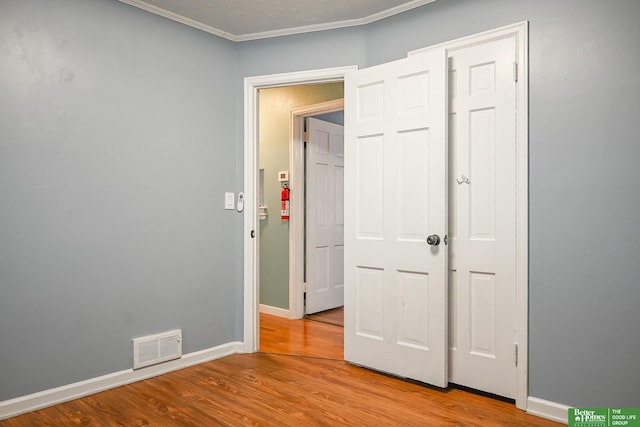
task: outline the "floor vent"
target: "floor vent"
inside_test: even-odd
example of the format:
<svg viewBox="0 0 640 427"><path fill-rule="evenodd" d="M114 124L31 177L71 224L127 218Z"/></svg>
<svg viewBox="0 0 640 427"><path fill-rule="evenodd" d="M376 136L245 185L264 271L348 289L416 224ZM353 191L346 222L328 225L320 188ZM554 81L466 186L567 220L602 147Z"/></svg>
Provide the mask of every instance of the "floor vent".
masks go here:
<svg viewBox="0 0 640 427"><path fill-rule="evenodd" d="M163 333L133 339L133 370L179 358L182 356L182 330L174 330Z"/></svg>

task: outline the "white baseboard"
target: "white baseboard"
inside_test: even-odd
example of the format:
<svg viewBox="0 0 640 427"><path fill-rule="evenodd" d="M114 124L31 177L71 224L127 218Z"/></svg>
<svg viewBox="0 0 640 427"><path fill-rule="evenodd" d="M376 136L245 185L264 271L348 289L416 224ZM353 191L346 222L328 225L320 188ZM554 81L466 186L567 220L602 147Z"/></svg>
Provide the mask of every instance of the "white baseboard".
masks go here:
<svg viewBox="0 0 640 427"><path fill-rule="evenodd" d="M291 318L290 315L290 310L284 309L263 304L260 304L260 313L263 313L280 317L287 318Z"/></svg>
<svg viewBox="0 0 640 427"><path fill-rule="evenodd" d="M527 402L527 412L533 415L559 422L564 424L568 424L568 411L570 407L565 405L541 399L533 397L528 397Z"/></svg>
<svg viewBox="0 0 640 427"><path fill-rule="evenodd" d="M50 389L24 396L0 402L0 420L5 419L29 412L58 404L138 381L146 379L233 354L243 352L243 342L231 342L208 349L187 354L178 359L136 370L129 369Z"/></svg>

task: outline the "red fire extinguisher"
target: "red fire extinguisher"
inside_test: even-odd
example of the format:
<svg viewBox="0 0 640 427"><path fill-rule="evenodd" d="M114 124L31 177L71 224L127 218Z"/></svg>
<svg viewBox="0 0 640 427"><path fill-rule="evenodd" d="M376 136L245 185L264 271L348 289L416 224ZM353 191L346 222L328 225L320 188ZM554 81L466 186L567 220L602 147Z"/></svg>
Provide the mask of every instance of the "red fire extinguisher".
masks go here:
<svg viewBox="0 0 640 427"><path fill-rule="evenodd" d="M284 183L282 187L281 198L281 220L289 220L290 192L289 188L287 183Z"/></svg>

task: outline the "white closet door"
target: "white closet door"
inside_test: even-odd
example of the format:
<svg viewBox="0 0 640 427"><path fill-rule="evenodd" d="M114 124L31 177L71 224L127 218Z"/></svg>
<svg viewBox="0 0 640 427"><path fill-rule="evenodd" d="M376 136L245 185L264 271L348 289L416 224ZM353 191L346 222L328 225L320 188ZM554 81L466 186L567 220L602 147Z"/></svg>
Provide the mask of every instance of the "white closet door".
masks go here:
<svg viewBox="0 0 640 427"><path fill-rule="evenodd" d="M514 79L514 62L516 58L516 41L510 37L450 52L450 197L450 330L450 381L459 384L506 397L516 397L516 383L515 310L516 306L515 272L516 262L516 83Z"/></svg>

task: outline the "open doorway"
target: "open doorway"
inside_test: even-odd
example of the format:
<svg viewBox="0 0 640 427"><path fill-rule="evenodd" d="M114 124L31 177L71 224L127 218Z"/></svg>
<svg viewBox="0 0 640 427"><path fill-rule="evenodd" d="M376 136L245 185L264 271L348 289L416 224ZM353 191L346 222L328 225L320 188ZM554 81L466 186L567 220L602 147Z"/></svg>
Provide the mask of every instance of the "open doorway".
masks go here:
<svg viewBox="0 0 640 427"><path fill-rule="evenodd" d="M243 334L244 352L255 352L260 348L259 295L259 270L260 266L259 247L260 243L257 195L259 181L258 112L259 91L263 89L286 86L335 82L343 82L345 74L357 69L356 65L336 68L245 78L245 87L245 122L244 173L246 206L245 213L244 258L244 321ZM290 299L288 310L292 317L302 318L303 308L303 299L294 297ZM303 200L294 192L291 197L291 212L298 211ZM290 231L302 236L303 228L299 221L291 221ZM292 167L288 177L294 181L301 173ZM291 295L301 295L298 289L290 289ZM291 288L302 287L302 283L292 282ZM301 273L291 271L291 275ZM291 151L290 156L296 156Z"/></svg>
<svg viewBox="0 0 640 427"><path fill-rule="evenodd" d="M287 318L301 318L305 312L293 309L302 298L304 278L305 206L305 188L306 184L304 163L305 157L304 125L306 117L343 110L343 88L342 81L322 84L296 85L263 89L259 93L259 158L260 200L264 202L260 208L259 235L260 269L259 277L260 285L260 311ZM290 191L290 208L287 220L281 216L281 192L286 185Z"/></svg>
<svg viewBox="0 0 640 427"><path fill-rule="evenodd" d="M292 85L260 89L258 93L259 165L258 183L259 221L257 236L259 243L259 274L260 340L265 343L259 347L263 351L308 355L315 352L314 356L342 358L342 331L335 331L335 319L321 320L325 325L303 325L301 320L294 322L288 319L301 319L305 310L291 310L292 305L304 307L304 290L303 286L305 269L305 188L306 184L305 165L305 139L307 118L318 115L325 122L329 121L338 122L334 126L341 126L343 122L343 81L327 83ZM281 219L280 204L281 190L286 184L291 190L290 219ZM324 345L314 348L311 342L317 343L324 342Z"/></svg>

